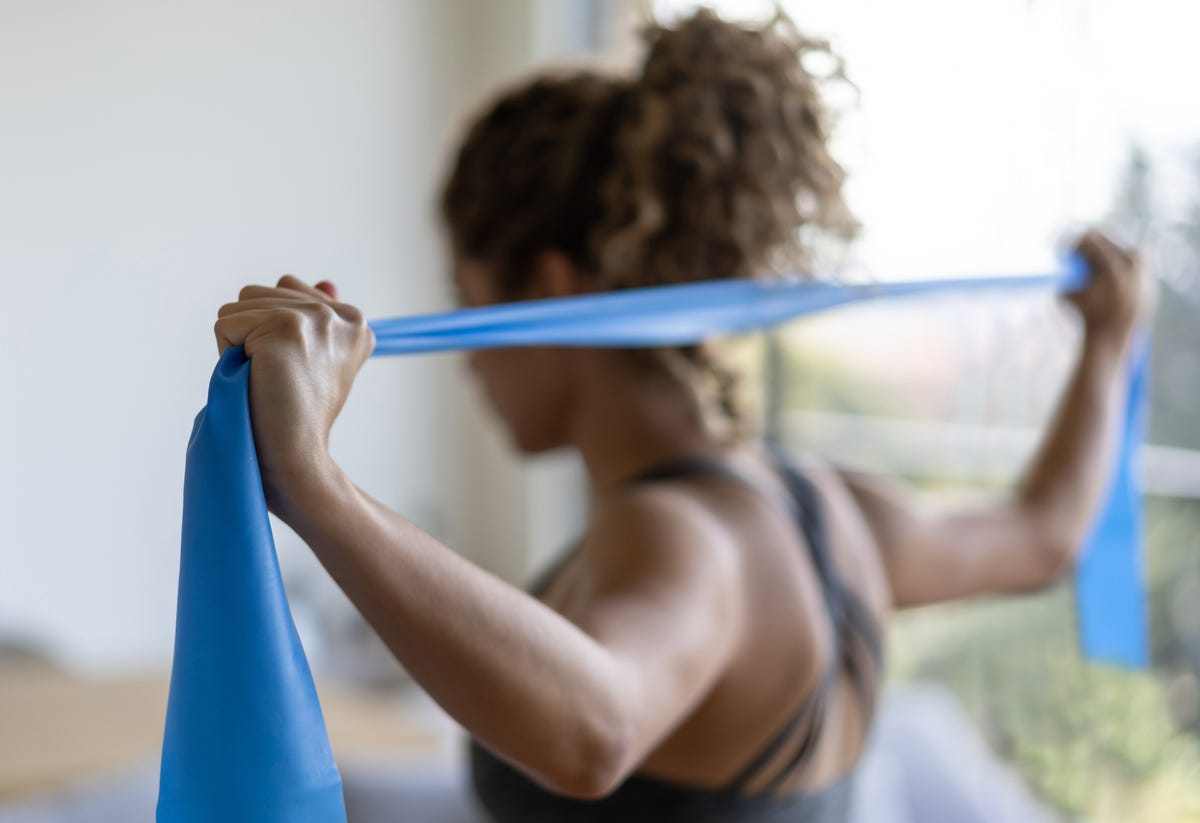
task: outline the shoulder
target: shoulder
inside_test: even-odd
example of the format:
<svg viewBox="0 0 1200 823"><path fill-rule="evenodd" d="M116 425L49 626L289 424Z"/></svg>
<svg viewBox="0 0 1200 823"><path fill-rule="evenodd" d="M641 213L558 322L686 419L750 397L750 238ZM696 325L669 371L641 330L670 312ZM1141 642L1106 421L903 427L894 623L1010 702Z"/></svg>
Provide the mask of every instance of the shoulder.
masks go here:
<svg viewBox="0 0 1200 823"><path fill-rule="evenodd" d="M865 510L872 504L872 493L877 491L878 481L874 476L860 470L837 464L814 454L805 453L796 455L791 464L805 476L816 490L822 508L827 515L841 520L870 525L865 522L870 512Z"/></svg>
<svg viewBox="0 0 1200 823"><path fill-rule="evenodd" d="M725 589L740 579L742 562L737 540L731 528L686 484L663 482L634 487L615 493L596 506L585 538L595 561L593 567L602 577L611 579L639 575L658 580L687 580L693 585L710 585Z"/></svg>
<svg viewBox="0 0 1200 823"><path fill-rule="evenodd" d="M844 532L848 530L853 533L859 530L855 527L863 524L864 516L860 494L860 482L865 476L855 471L833 463L823 457L810 453L788 453L788 465L803 476L814 490L823 518L832 526ZM855 534L856 539L863 535Z"/></svg>

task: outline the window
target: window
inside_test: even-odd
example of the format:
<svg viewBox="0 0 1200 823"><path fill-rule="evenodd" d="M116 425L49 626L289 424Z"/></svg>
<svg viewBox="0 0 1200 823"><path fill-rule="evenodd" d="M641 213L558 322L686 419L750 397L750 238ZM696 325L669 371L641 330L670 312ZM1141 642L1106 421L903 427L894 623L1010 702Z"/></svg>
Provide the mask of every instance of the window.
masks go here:
<svg viewBox="0 0 1200 823"><path fill-rule="evenodd" d="M1084 664L1078 656L1070 585L1033 597L932 608L900 619L892 633L889 653L892 678L938 680L952 688L992 745L1046 801L1066 814L1121 823L1178 820L1200 808L1200 381L1200 113L1188 78L1200 77L1200 54L1190 43L1200 24L1200 6L1157 0L1042 2L1038 0L922 0L901 4L855 0L809 0L782 3L805 33L830 37L861 92L860 105L844 117L834 147L851 174L847 197L866 228L850 259L875 278L1045 271L1063 231L1095 221L1144 248L1162 285L1156 332L1151 443L1144 456L1154 668L1148 676ZM779 386L783 431L791 444L879 472L899 476L948 501L990 494L1010 483L1035 444L1077 350L1075 324L1044 295L1021 297L919 300L850 309L792 324L779 333L784 369ZM762 19L773 2L706 2L731 18ZM699 4L658 0L660 16L685 12Z"/></svg>

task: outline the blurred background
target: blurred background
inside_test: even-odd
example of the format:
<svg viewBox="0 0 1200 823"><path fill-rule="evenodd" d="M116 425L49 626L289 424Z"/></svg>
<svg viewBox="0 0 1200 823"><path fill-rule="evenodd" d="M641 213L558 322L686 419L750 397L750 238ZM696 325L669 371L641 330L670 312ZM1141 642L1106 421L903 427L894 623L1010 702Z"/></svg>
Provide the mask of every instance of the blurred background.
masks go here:
<svg viewBox="0 0 1200 823"><path fill-rule="evenodd" d="M271 283L283 273L333 281L372 318L449 308L447 262L432 199L464 120L498 88L548 64L628 69L637 57L637 28L653 13L669 19L699 5L681 0L385 0L206 2L0 0L0 264L5 300L6 387L0 407L0 821L97 819L106 785L150 806L172 648L184 448L215 358L214 315L247 282ZM832 276L891 278L1046 271L1068 232L1095 221L1144 249L1162 286L1155 347L1151 444L1143 456L1154 669L1132 674L1084 663L1077 653L1070 585L1033 597L924 610L902 618L888 641L897 715L923 715L942 769L968 768L961 820L1034 820L1023 801L997 801L989 818L982 796L1026 797L1047 820L1200 821L1200 106L1195 106L1200 8L1169 0L794 1L781 3L805 32L831 38L861 94L847 97L834 148L850 173L849 200L866 231ZM1015 476L1050 411L1078 344L1072 320L1046 295L888 303L838 311L738 345L748 384L794 447L905 480L948 502L994 494ZM359 485L476 562L514 582L526 581L583 523L578 468L565 456L517 462L452 354L371 362L334 431L334 454ZM458 733L407 681L299 540L275 523L292 608L320 684L338 757L370 770L376 763L455 764ZM730 0L706 4L733 18L762 19L773 3ZM885 716L882 735L916 733Z"/></svg>

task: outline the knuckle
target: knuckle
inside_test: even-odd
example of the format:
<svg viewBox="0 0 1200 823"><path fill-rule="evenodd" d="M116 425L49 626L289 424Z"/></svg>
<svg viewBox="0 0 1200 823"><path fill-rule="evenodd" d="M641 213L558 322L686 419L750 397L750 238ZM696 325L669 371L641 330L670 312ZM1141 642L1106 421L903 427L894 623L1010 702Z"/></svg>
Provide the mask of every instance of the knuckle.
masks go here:
<svg viewBox="0 0 1200 823"><path fill-rule="evenodd" d="M303 336L305 323L303 315L297 312L289 311L281 313L278 321L283 330L293 336Z"/></svg>
<svg viewBox="0 0 1200 823"><path fill-rule="evenodd" d="M330 308L322 304L314 302L303 306L290 313L295 321L298 333L317 339L325 339L330 335L335 315Z"/></svg>
<svg viewBox="0 0 1200 823"><path fill-rule="evenodd" d="M315 314L321 325L326 326L331 325L338 317L338 313L330 304L321 302L315 302L311 305L311 309Z"/></svg>

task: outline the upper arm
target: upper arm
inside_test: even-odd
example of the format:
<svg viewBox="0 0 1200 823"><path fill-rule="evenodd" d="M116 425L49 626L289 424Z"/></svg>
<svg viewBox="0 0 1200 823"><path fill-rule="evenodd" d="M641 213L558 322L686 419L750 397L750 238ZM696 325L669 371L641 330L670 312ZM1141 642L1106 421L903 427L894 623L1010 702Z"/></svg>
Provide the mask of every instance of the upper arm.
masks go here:
<svg viewBox="0 0 1200 823"><path fill-rule="evenodd" d="M1015 499L971 510L947 512L926 505L897 484L878 477L846 471L842 476L864 516L877 543L897 608L911 607L989 593L1021 591L1043 587L1055 581L1065 569L1071 553L1049 543L1040 515Z"/></svg>
<svg viewBox="0 0 1200 823"><path fill-rule="evenodd" d="M584 591L565 610L564 615L595 640L612 656L621 686L620 701L627 726L626 765L631 770L698 704L728 665L738 645L742 623L741 575L736 544L721 524L696 501L666 488L641 490L605 507L595 518L587 538L594 566Z"/></svg>

